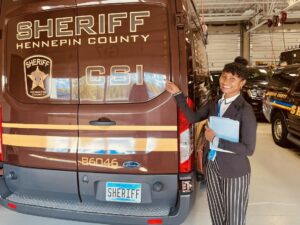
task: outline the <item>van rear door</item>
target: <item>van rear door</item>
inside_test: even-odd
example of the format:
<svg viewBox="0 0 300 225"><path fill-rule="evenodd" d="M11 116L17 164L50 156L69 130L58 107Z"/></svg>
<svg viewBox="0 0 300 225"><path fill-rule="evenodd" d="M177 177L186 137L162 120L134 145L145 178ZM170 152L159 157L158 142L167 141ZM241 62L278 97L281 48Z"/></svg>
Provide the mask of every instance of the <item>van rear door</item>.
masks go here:
<svg viewBox="0 0 300 225"><path fill-rule="evenodd" d="M78 132L77 114L78 110L78 79L77 46L72 44L76 42L73 37L68 37L75 29L73 21L76 15L76 5L74 0L67 0L62 3L58 0L52 0L46 6L44 1L32 1L24 3L24 1L7 1L3 10L7 22L3 32L5 40L5 64L4 73L5 87L2 92L3 96L3 136L5 173L14 172L19 179L5 179L11 191L24 197L14 198L15 202L26 200L25 195L29 198L51 196L58 199L78 200L76 150L77 150Z"/></svg>
<svg viewBox="0 0 300 225"><path fill-rule="evenodd" d="M170 193L164 193L169 203L175 204L177 195L178 154L177 149L177 115L176 104L170 95L165 92L165 80L170 78L171 74L168 17L168 7L161 4L141 3L116 4L88 5L89 1L83 0L78 0L78 14L82 20L82 44L79 48L79 96L80 100L79 113L79 136L78 161L80 194L83 201L87 201L95 199L102 201L116 201L108 196L108 186L129 186L134 184L148 186L147 192L151 191L152 184L156 182L160 176L173 176L168 184L165 184L165 192L169 189ZM150 198L130 199L136 203L146 203L155 202ZM161 203L166 203L165 199L161 198ZM147 181L151 176L151 181Z"/></svg>

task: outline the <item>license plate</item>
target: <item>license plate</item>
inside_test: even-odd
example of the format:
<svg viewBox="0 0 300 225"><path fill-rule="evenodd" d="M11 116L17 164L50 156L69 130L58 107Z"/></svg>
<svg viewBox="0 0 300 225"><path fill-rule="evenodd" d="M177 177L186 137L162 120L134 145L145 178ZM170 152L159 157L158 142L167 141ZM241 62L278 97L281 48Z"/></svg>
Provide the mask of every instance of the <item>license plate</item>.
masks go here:
<svg viewBox="0 0 300 225"><path fill-rule="evenodd" d="M141 184L137 183L131 183L111 182L107 182L106 185L106 201L118 202L135 203L141 203Z"/></svg>

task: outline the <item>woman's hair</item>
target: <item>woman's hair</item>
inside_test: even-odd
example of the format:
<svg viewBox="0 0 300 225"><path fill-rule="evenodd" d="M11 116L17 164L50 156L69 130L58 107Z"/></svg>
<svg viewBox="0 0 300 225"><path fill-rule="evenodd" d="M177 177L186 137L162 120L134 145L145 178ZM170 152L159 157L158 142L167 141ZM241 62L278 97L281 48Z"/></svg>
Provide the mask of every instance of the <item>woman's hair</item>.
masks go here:
<svg viewBox="0 0 300 225"><path fill-rule="evenodd" d="M231 62L233 63L229 63L225 65L222 71L223 72L228 72L239 77L243 80L246 80L248 77L248 69L242 64L235 62Z"/></svg>
<svg viewBox="0 0 300 225"><path fill-rule="evenodd" d="M239 63L245 66L249 65L248 64L248 60L241 56L239 56L235 58L234 61L235 63Z"/></svg>

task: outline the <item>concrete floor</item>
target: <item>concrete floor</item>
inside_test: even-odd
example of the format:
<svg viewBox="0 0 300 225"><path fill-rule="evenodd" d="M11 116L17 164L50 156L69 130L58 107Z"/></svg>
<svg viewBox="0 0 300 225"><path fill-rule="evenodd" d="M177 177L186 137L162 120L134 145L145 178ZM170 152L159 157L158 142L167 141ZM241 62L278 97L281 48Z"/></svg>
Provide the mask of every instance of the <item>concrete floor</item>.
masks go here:
<svg viewBox="0 0 300 225"><path fill-rule="evenodd" d="M250 192L250 197L247 220L247 225L300 225L300 151L295 148L291 149L287 149L281 148L274 144L270 132L271 126L266 123L259 123L258 128L258 136L256 152L251 158L252 170L252 176ZM19 225L37 225L41 224L46 225L94 225L90 223L78 222L31 216L13 212L0 206L0 224ZM186 220L182 225L211 225L206 196L205 186L201 186L200 191L198 191L196 204Z"/></svg>

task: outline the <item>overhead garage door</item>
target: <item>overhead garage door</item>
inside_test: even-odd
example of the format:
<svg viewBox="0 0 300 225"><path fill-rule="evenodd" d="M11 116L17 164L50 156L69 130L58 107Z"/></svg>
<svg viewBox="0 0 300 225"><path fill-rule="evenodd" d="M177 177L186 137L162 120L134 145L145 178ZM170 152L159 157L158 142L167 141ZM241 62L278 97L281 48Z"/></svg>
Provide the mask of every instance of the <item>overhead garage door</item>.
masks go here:
<svg viewBox="0 0 300 225"><path fill-rule="evenodd" d="M239 56L240 54L240 35L238 26L236 27L230 28L232 32L225 31L223 32L213 33L209 30L208 42L207 49L209 63L209 67L210 71L221 70L222 70L225 64L233 61L235 57ZM209 29L211 28L210 26Z"/></svg>
<svg viewBox="0 0 300 225"><path fill-rule="evenodd" d="M262 62L270 64L278 64L279 60L279 56L281 52L288 48L291 48L291 46L298 46L300 42L300 33L299 24L285 24L284 27L270 28L263 27L251 33L250 38L250 64L254 64L258 62Z"/></svg>

